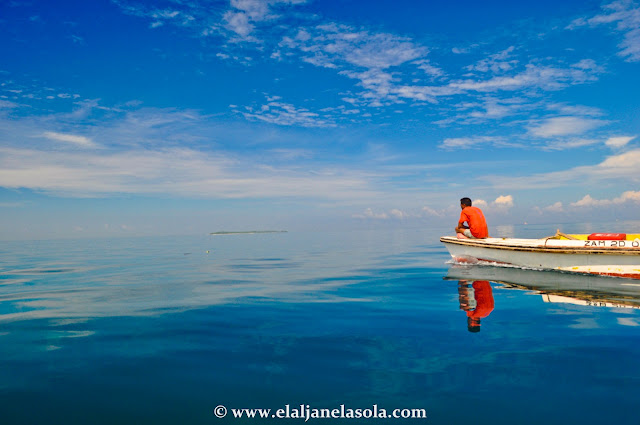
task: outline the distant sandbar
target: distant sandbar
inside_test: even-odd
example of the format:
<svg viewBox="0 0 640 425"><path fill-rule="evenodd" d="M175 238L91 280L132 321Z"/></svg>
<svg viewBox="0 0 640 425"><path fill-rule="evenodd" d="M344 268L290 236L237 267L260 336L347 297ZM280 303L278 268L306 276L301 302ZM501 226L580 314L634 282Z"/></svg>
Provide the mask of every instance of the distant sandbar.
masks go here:
<svg viewBox="0 0 640 425"><path fill-rule="evenodd" d="M225 235L246 234L255 234L276 233L287 233L287 231L285 230L258 230L254 231L225 231L213 232L209 234L212 235Z"/></svg>

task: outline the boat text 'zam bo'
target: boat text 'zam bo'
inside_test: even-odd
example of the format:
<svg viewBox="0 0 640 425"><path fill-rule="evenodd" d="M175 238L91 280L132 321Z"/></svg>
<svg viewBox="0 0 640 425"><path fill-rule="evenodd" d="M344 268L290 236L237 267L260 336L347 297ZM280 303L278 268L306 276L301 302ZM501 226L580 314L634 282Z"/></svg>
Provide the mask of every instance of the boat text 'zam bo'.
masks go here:
<svg viewBox="0 0 640 425"><path fill-rule="evenodd" d="M627 247L640 248L640 240L637 239L632 241L618 240L590 240L584 241L584 246L587 247Z"/></svg>

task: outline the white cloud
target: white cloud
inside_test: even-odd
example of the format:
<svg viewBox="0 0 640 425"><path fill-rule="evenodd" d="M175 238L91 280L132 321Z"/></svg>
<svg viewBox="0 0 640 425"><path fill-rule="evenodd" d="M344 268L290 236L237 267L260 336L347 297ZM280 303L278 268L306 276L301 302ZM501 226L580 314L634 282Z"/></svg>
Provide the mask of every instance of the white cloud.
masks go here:
<svg viewBox="0 0 640 425"><path fill-rule="evenodd" d="M234 32L241 37L246 39L249 35L254 29L254 25L250 23L248 15L244 13L228 11L224 14L224 19L226 22L226 28Z"/></svg>
<svg viewBox="0 0 640 425"><path fill-rule="evenodd" d="M548 118L537 125L529 127L529 132L536 137L550 137L574 135L581 134L593 129L606 125L608 121L601 120L597 119L572 116L567 116L563 117L558 117Z"/></svg>
<svg viewBox="0 0 640 425"><path fill-rule="evenodd" d="M482 141L468 137L463 137L459 138L447 138L438 146L444 149L468 149L479 143L482 143Z"/></svg>
<svg viewBox="0 0 640 425"><path fill-rule="evenodd" d="M604 199L598 200L593 198L589 195L585 195L582 199L576 202L571 204L571 206L576 207L596 207L603 206L616 205L623 204L628 202L639 203L640 205L640 191L626 191L620 196L616 198L610 199Z"/></svg>
<svg viewBox="0 0 640 425"><path fill-rule="evenodd" d="M622 136L618 137L612 137L606 140L605 145L615 148L619 148L627 145L631 140L635 139L635 136Z"/></svg>
<svg viewBox="0 0 640 425"><path fill-rule="evenodd" d="M640 184L640 177L638 173L638 164L640 164L640 148L617 155L609 156L599 164L580 166L561 171L557 171L543 174L535 174L518 177L514 176L507 178L490 175L478 178L492 184L496 189L505 190L519 190L523 188L534 189L545 189L557 187L583 187L587 185L591 187L606 183L627 184Z"/></svg>
<svg viewBox="0 0 640 425"><path fill-rule="evenodd" d="M501 208L508 208L513 207L513 199L512 195L502 195L495 199L495 201L493 202L493 206L494 205Z"/></svg>
<svg viewBox="0 0 640 425"><path fill-rule="evenodd" d="M275 3L275 1L261 0L231 0L230 3L231 6L236 9L247 15L251 20L258 21L263 20L267 18L269 14L269 5Z"/></svg>
<svg viewBox="0 0 640 425"><path fill-rule="evenodd" d="M611 156L606 159L598 166L604 170L611 170L618 169L622 170L627 169L633 169L638 170L638 164L640 164L640 149L630 151L617 155Z"/></svg>
<svg viewBox="0 0 640 425"><path fill-rule="evenodd" d="M257 22L276 18L277 17L272 8L284 5L286 6L306 3L309 0L231 0L230 5L237 10L245 14L252 20Z"/></svg>
<svg viewBox="0 0 640 425"><path fill-rule="evenodd" d="M406 217L406 214L400 210L396 209L393 209L390 211L390 215L395 218L398 219L402 219Z"/></svg>
<svg viewBox="0 0 640 425"><path fill-rule="evenodd" d="M479 199L477 199L472 201L473 206L475 206L481 208L485 208L489 205L488 204L485 200Z"/></svg>
<svg viewBox="0 0 640 425"><path fill-rule="evenodd" d="M562 202L559 201L542 209L545 211L557 213L564 212L564 207Z"/></svg>
<svg viewBox="0 0 640 425"><path fill-rule="evenodd" d="M387 219L390 217L385 213L374 213L372 209L371 208L367 208L363 213L364 214L356 214L352 215L353 218L368 219Z"/></svg>
<svg viewBox="0 0 640 425"><path fill-rule="evenodd" d="M88 137L56 132L47 131L42 134L42 136L48 139L68 143L73 144L78 146L87 147L96 147L97 145Z"/></svg>
<svg viewBox="0 0 640 425"><path fill-rule="evenodd" d="M612 202L608 200L602 200L600 201L593 199L590 195L586 195L585 197L578 201L570 204L574 207L593 206L608 205Z"/></svg>
<svg viewBox="0 0 640 425"><path fill-rule="evenodd" d="M448 138L442 141L438 146L440 148L449 150L460 149L471 149L483 144L488 144L500 142L501 140L500 138L485 136L477 136L473 137Z"/></svg>
<svg viewBox="0 0 640 425"><path fill-rule="evenodd" d="M492 120L499 120L504 121L505 118L511 117L516 115L529 114L540 107L539 103L531 101L521 96L502 98L493 95L489 96L482 96L476 100L464 101L454 105L457 114L441 120L433 121L434 124L442 126L448 126L453 123L457 123L467 125L483 123ZM514 142L510 142L512 146Z"/></svg>
<svg viewBox="0 0 640 425"><path fill-rule="evenodd" d="M422 216L433 216L440 217L444 214L441 212L437 211L432 208L425 206L421 209Z"/></svg>
<svg viewBox="0 0 640 425"><path fill-rule="evenodd" d="M515 103L509 103L506 101L493 98L486 98L481 106L484 111L475 110L469 113L469 118L482 119L500 119L512 114L520 109L522 105Z"/></svg>
<svg viewBox="0 0 640 425"><path fill-rule="evenodd" d="M619 197L614 199L613 202L616 203L623 203L629 201L640 203L640 191L626 191Z"/></svg>
<svg viewBox="0 0 640 425"><path fill-rule="evenodd" d="M257 39L249 35L254 32L256 23L275 20L279 17L272 9L280 5L288 5L304 3L307 0L231 0L230 4L231 9L225 12L223 18L227 29L240 36L243 41L257 41Z"/></svg>
<svg viewBox="0 0 640 425"><path fill-rule="evenodd" d="M419 60L412 63L418 66L418 68L422 70L428 75L434 77L441 77L445 74L443 70L433 65L427 60Z"/></svg>
<svg viewBox="0 0 640 425"><path fill-rule="evenodd" d="M406 211L396 208L391 209L386 212L376 212L371 208L367 208L362 214L353 214L351 218L368 219L372 219L387 220L391 219L400 220L412 220L439 217L437 218L448 217L451 215L443 210L438 211L426 206L419 210L411 211ZM456 209L456 213L460 212Z"/></svg>

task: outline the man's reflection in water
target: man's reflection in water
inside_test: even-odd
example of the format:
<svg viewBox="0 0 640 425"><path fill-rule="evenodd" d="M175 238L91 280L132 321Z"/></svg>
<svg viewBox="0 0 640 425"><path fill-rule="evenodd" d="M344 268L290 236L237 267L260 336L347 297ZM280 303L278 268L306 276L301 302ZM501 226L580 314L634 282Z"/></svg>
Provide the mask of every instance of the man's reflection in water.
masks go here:
<svg viewBox="0 0 640 425"><path fill-rule="evenodd" d="M480 319L488 316L494 310L494 300L490 283L487 281L474 281L471 283L462 279L458 284L460 309L466 311L468 318L468 328L469 332L480 332Z"/></svg>

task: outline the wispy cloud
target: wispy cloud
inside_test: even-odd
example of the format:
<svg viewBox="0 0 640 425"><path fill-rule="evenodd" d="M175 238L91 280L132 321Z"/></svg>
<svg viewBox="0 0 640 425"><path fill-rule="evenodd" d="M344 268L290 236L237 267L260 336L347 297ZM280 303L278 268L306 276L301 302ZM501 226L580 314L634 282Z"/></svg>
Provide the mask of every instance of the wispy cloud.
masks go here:
<svg viewBox="0 0 640 425"><path fill-rule="evenodd" d="M154 2L153 7L137 1L119 0L111 0L125 13L147 19L151 28L158 28L168 25L177 26L191 31L192 35L199 37L221 36L233 42L247 42L254 43L260 41L256 34L258 25L268 26L280 17L278 9L304 3L308 0L231 0L228 6L204 1L179 1L165 0Z"/></svg>
<svg viewBox="0 0 640 425"><path fill-rule="evenodd" d="M571 138L567 138L547 140L542 147L543 150L553 151L557 151L580 148L583 147L596 145L601 143L601 140L597 139L583 138L577 138L573 137Z"/></svg>
<svg viewBox="0 0 640 425"><path fill-rule="evenodd" d="M4 108L8 109L13 108L17 108L19 105L13 102L8 101L0 99L0 109Z"/></svg>
<svg viewBox="0 0 640 425"><path fill-rule="evenodd" d="M476 136L474 137L469 137L449 138L445 139L439 144L439 148L448 150L465 149L472 149L481 147L482 145L491 144L498 144L504 140L500 137L480 136Z"/></svg>
<svg viewBox="0 0 640 425"><path fill-rule="evenodd" d="M546 105L546 109L553 111L563 116L575 116L592 117L596 117L604 115L604 112L600 109L595 107L582 105L574 105L563 103L550 103Z"/></svg>
<svg viewBox="0 0 640 425"><path fill-rule="evenodd" d="M481 124L490 121L501 121L521 115L525 116L531 112L542 107L538 102L533 102L523 97L499 97L490 95L480 97L476 100L461 102L453 106L456 114L447 118L435 121L433 123L440 126L448 126L454 123L466 125Z"/></svg>
<svg viewBox="0 0 640 425"><path fill-rule="evenodd" d="M575 135L582 134L588 131L608 124L607 121L597 119L571 116L567 116L565 117L554 117L546 119L530 127L529 131L533 136L547 138L561 136Z"/></svg>
<svg viewBox="0 0 640 425"><path fill-rule="evenodd" d="M384 211L376 211L371 208L366 208L363 213L353 214L352 218L360 219L387 220L412 220L430 218L435 218L433 217L441 218L445 216L444 210L436 210L429 207L425 206L420 209L409 211L405 209L394 208Z"/></svg>
<svg viewBox="0 0 640 425"><path fill-rule="evenodd" d="M367 208L363 213L359 214L353 214L352 216L353 218L364 219L381 219L385 220L389 218L389 214L388 214L384 212L374 212L371 208Z"/></svg>
<svg viewBox="0 0 640 425"><path fill-rule="evenodd" d="M487 72L491 72L495 74L505 72L511 70L514 66L518 64L518 60L514 59L511 59L511 54L515 49L514 45L498 53L490 55L486 58L479 61L476 64L467 66L466 69L472 71L476 71L485 73Z"/></svg>
<svg viewBox="0 0 640 425"><path fill-rule="evenodd" d="M381 196L372 179L384 179L378 172L375 176L363 168L331 166L302 167L299 163L313 157L313 151L290 147L281 139L250 155L238 153L238 134L249 140L240 143L257 143L254 133L232 133L233 149L224 149L223 131L229 132L230 122L222 123L189 110L160 110L143 108L110 113L99 122L87 121L92 112L51 114L38 117L0 117L0 135L3 141L0 151L0 187L15 189L25 188L58 196L85 197L101 197L122 194L142 194L213 199L228 198L304 198L340 200L349 203ZM97 147L101 149L65 149L41 141L50 141L83 148ZM44 131L43 127L62 127L80 129L74 132ZM79 135L89 127L100 139L100 145L89 137Z"/></svg>
<svg viewBox="0 0 640 425"><path fill-rule="evenodd" d="M205 9L202 5L197 2L190 3L186 2L162 1L155 2L155 6L149 6L140 2L123 0L110 0L115 4L120 7L123 12L130 15L146 18L151 21L149 25L152 28L157 28L167 24L171 24L186 27L194 27L207 26L211 25L212 16L218 15L219 9L213 8Z"/></svg>
<svg viewBox="0 0 640 425"><path fill-rule="evenodd" d="M592 187L613 182L622 183L629 185L640 184L640 177L637 172L637 164L640 164L640 148L623 153L609 156L598 164L574 167L566 170L540 174L535 174L522 177L514 177L506 178L494 176L479 177L479 179L489 181L496 189L509 190L519 190L523 188L532 189L546 189L550 188L580 186L588 185Z"/></svg>
<svg viewBox="0 0 640 425"><path fill-rule="evenodd" d="M256 23L278 19L278 15L273 12L273 9L282 5L290 5L306 3L307 0L231 0L230 4L231 8L225 12L224 17L225 27L245 41L257 41L250 36L254 31Z"/></svg>
<svg viewBox="0 0 640 425"><path fill-rule="evenodd" d="M568 67L533 64L527 64L522 71L515 71L510 75L494 75L487 79L477 78L455 79L445 84L435 85L406 84L396 80L391 74L376 69L372 69L365 72L349 71L343 71L342 74L361 80L360 84L365 90L363 97L376 100L371 106L380 106L387 102L397 103L407 101L438 103L439 99L463 95L485 95L489 93L503 93L516 92L524 94L527 90L554 91L563 89L567 87L596 81L603 69L591 59L579 61ZM504 109L497 114L505 113Z"/></svg>
<svg viewBox="0 0 640 425"><path fill-rule="evenodd" d="M603 13L590 17L585 17L574 20L568 28L573 29L584 26L589 26L593 27L601 25L614 24L617 31L623 34L623 39L619 45L620 51L617 53L628 61L633 62L640 60L640 8L637 2L632 0L619 0L602 6Z"/></svg>
<svg viewBox="0 0 640 425"><path fill-rule="evenodd" d="M286 55L297 55L303 61L318 67L333 69L340 74L357 81L364 91L361 101L378 107L384 101L394 100L398 93L392 93L395 84L392 69L402 66L410 66L414 69L420 69L431 76L441 75L441 71L427 60L429 49L414 42L409 38L381 32L374 32L364 29L336 23L326 23L313 27L301 28L294 36L285 36L279 45Z"/></svg>
<svg viewBox="0 0 640 425"><path fill-rule="evenodd" d="M190 28L199 36L217 35L232 43L222 43L217 56L249 63L258 51L261 58L270 58L275 61L300 62L322 68L354 81L354 88L343 93L341 100L355 106L356 115L366 117L371 109L401 105L438 104L461 96L478 97L480 106L457 112L451 117L438 120L440 124L455 122L476 123L485 120L498 120L531 110L532 98L542 91L556 91L572 86L596 81L604 69L592 59L583 59L569 63L551 58L538 59L528 56L525 61L519 55L522 48L512 45L487 55L459 69L445 70L429 56L432 48L406 36L324 20L321 16L302 13L293 15L294 6L307 2L303 0L232 0L227 7L208 8L201 2L173 2L157 4L154 8L122 0L113 0L127 13L152 19L159 23L169 23ZM320 121L309 106L302 108L290 102L282 102L279 112L266 113L251 106L245 112L245 117L275 123L305 126L326 125L332 121ZM514 98L521 96L516 103L501 98L506 94ZM246 54L231 53L231 49L248 49ZM272 25L278 19L279 26ZM448 109L456 110L455 104Z"/></svg>
<svg viewBox="0 0 640 425"><path fill-rule="evenodd" d="M78 146L91 148L97 146L90 138L83 136L76 135L70 134L47 131L42 134L42 136L48 139L61 142L68 143Z"/></svg>
<svg viewBox="0 0 640 425"><path fill-rule="evenodd" d="M470 79L454 81L443 88L443 94L469 92L469 91L482 92L513 91L529 88L536 88L544 90L558 90L573 85L596 81L598 75L604 70L592 60L586 59L573 64L569 67L548 66L533 64L526 64L525 70L509 76L496 76L487 80L478 80Z"/></svg>
<svg viewBox="0 0 640 425"><path fill-rule="evenodd" d="M138 150L104 153L59 152L28 149L0 148L0 186L7 188L26 188L64 196L95 197L118 194L169 194L174 196L216 199L225 198L245 198L300 197L349 200L372 195L374 191L364 173L353 171L333 169L327 173L278 169L244 161L232 160L228 157L190 149Z"/></svg>
<svg viewBox="0 0 640 425"><path fill-rule="evenodd" d="M298 107L288 103L282 102L280 97L275 96L268 98L268 102L258 107L244 107L240 112L245 118L286 126L319 127L335 127L334 118L329 114L321 114L318 112L312 112L307 109Z"/></svg>
<svg viewBox="0 0 640 425"><path fill-rule="evenodd" d="M308 28L300 29L294 37L285 37L280 44L282 48L294 50L301 52L302 59L317 66L344 69L348 65L363 69L374 69L383 70L425 57L429 51L426 47L415 44L411 39L386 33L373 33L365 29L360 29L345 25L334 23L330 23Z"/></svg>

